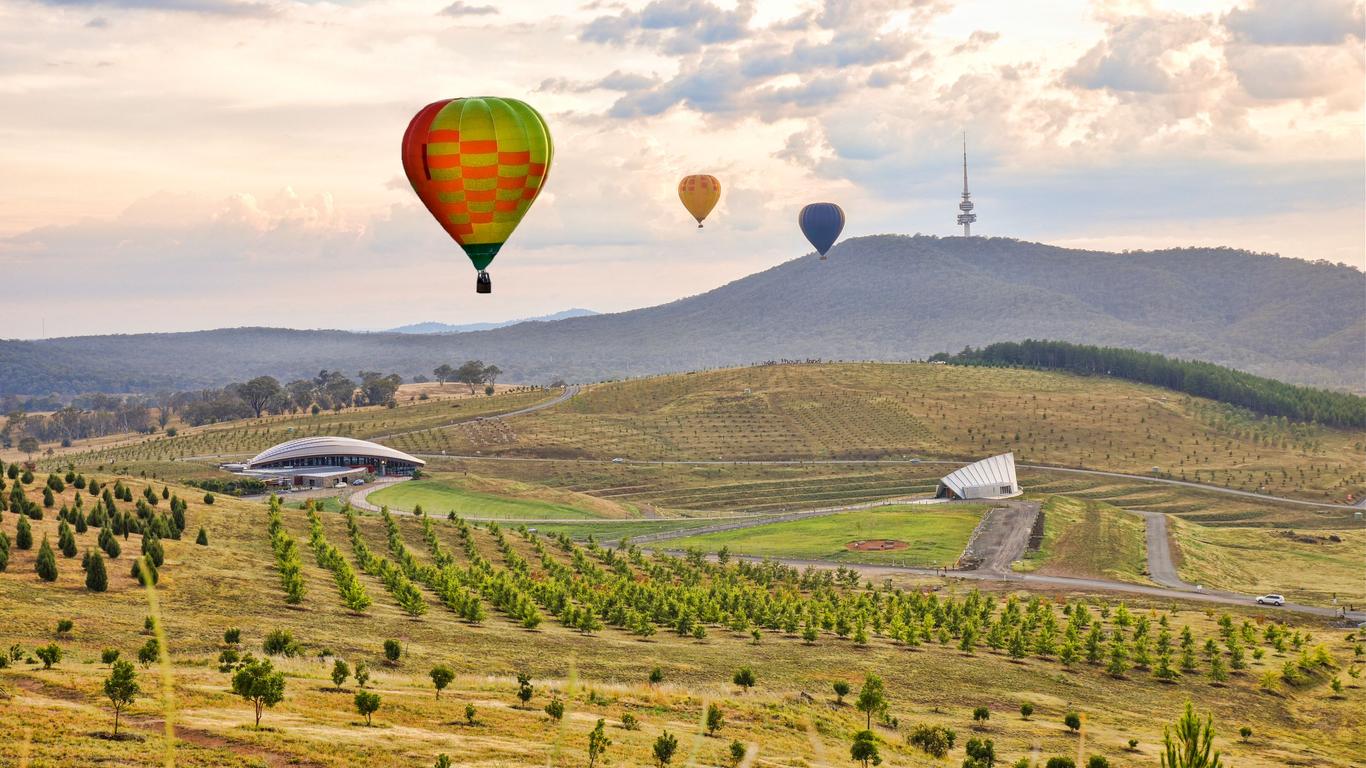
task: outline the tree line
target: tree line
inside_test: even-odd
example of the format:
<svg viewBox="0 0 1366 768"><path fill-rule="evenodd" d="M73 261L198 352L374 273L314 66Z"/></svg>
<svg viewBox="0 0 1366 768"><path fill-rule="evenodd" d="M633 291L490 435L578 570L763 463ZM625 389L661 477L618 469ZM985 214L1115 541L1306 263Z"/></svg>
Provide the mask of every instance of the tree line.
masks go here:
<svg viewBox="0 0 1366 768"><path fill-rule="evenodd" d="M503 372L497 365L485 365L481 360L469 360L456 367L447 364L443 364L433 370L433 375L442 386L450 380L468 386L470 394L474 394L478 386L484 386L486 393L491 395L497 378Z"/></svg>
<svg viewBox="0 0 1366 768"><path fill-rule="evenodd" d="M1346 393L1290 384L1205 362L1176 359L1157 354L1129 349L1075 344L1060 341L1026 340L1022 342L1000 342L978 349L967 347L956 355L941 352L929 360L968 365L1011 366L1068 371L1086 375L1104 375L1157 386L1242 407L1260 414L1339 427L1366 427L1366 398Z"/></svg>

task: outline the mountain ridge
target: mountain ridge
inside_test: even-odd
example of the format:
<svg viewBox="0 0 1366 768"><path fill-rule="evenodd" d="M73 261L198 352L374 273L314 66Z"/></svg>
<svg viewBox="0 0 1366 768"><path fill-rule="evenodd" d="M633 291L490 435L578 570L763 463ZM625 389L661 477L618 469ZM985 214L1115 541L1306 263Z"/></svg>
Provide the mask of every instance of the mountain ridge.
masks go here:
<svg viewBox="0 0 1366 768"><path fill-rule="evenodd" d="M825 262L810 253L703 293L653 307L487 330L433 335L247 328L168 334L78 337L30 342L0 341L0 392L139 391L213 386L266 373L284 380L316 374L319 369L394 371L408 377L472 357L496 363L506 372L504 380L543 383L557 378L586 381L745 364L783 358L910 360L971 346L1030 338L1129 348L1206 361L1300 384L1362 390L1361 372L1366 366L1366 276L1354 268L1223 248L1191 248L1119 253L1073 249L1002 238L878 235L848 239L835 247Z"/></svg>
<svg viewBox="0 0 1366 768"><path fill-rule="evenodd" d="M384 333L426 334L459 333L496 329L528 322L551 322L576 317L593 316L601 313L583 308L571 308L563 311L533 317L497 322L481 322L461 324L451 324L434 321L420 322L378 331Z"/></svg>

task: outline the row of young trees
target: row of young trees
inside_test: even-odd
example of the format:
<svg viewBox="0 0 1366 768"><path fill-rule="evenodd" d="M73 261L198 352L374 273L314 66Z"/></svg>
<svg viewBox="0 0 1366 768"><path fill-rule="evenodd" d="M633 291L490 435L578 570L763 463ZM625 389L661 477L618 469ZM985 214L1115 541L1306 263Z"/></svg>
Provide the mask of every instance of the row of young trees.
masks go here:
<svg viewBox="0 0 1366 768"><path fill-rule="evenodd" d="M1290 384L1205 362L1174 359L1158 354L1128 349L1075 344L1059 341L1028 340L1021 342L1000 342L978 349L968 347L956 355L941 353L929 359L957 364L1024 367L1060 370L1089 375L1105 375L1158 386L1235 405L1265 415L1340 427L1366 428L1366 398L1346 393Z"/></svg>

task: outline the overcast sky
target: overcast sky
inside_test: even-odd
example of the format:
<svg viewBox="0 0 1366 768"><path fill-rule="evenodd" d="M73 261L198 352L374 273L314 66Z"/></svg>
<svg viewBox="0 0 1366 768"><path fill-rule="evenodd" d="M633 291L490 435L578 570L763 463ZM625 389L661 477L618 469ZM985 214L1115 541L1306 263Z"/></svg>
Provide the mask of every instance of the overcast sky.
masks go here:
<svg viewBox="0 0 1366 768"><path fill-rule="evenodd" d="M956 232L960 131L967 130L978 233L1113 250L1189 245L1225 245L1364 266L1365 234L1363 8L1353 0L990 1L908 0L594 2L198 0L0 0L0 265L11 281L0 302L0 337L17 338L255 325L378 329L416 321L473 322L525 317L577 306L614 312L698 293L808 252L794 221L806 201L838 201L847 211L846 235ZM548 186L491 268L496 293L476 297L471 266L417 202L402 175L398 144L411 114L428 102L466 94L520 97L544 113L558 147ZM676 198L676 181L686 173L713 173L723 183L723 201L699 233Z"/></svg>

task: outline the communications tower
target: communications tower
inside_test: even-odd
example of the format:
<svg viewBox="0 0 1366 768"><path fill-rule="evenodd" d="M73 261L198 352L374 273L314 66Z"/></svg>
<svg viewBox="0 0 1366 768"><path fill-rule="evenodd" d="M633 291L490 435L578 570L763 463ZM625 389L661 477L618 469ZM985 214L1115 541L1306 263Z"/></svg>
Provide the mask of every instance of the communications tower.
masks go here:
<svg viewBox="0 0 1366 768"><path fill-rule="evenodd" d="M970 226L978 217L973 213L974 205L971 201L969 192L967 172L966 141L964 132L963 139L963 182L962 199L958 207L961 212L957 217L957 223L963 227L963 237L971 236Z"/></svg>

